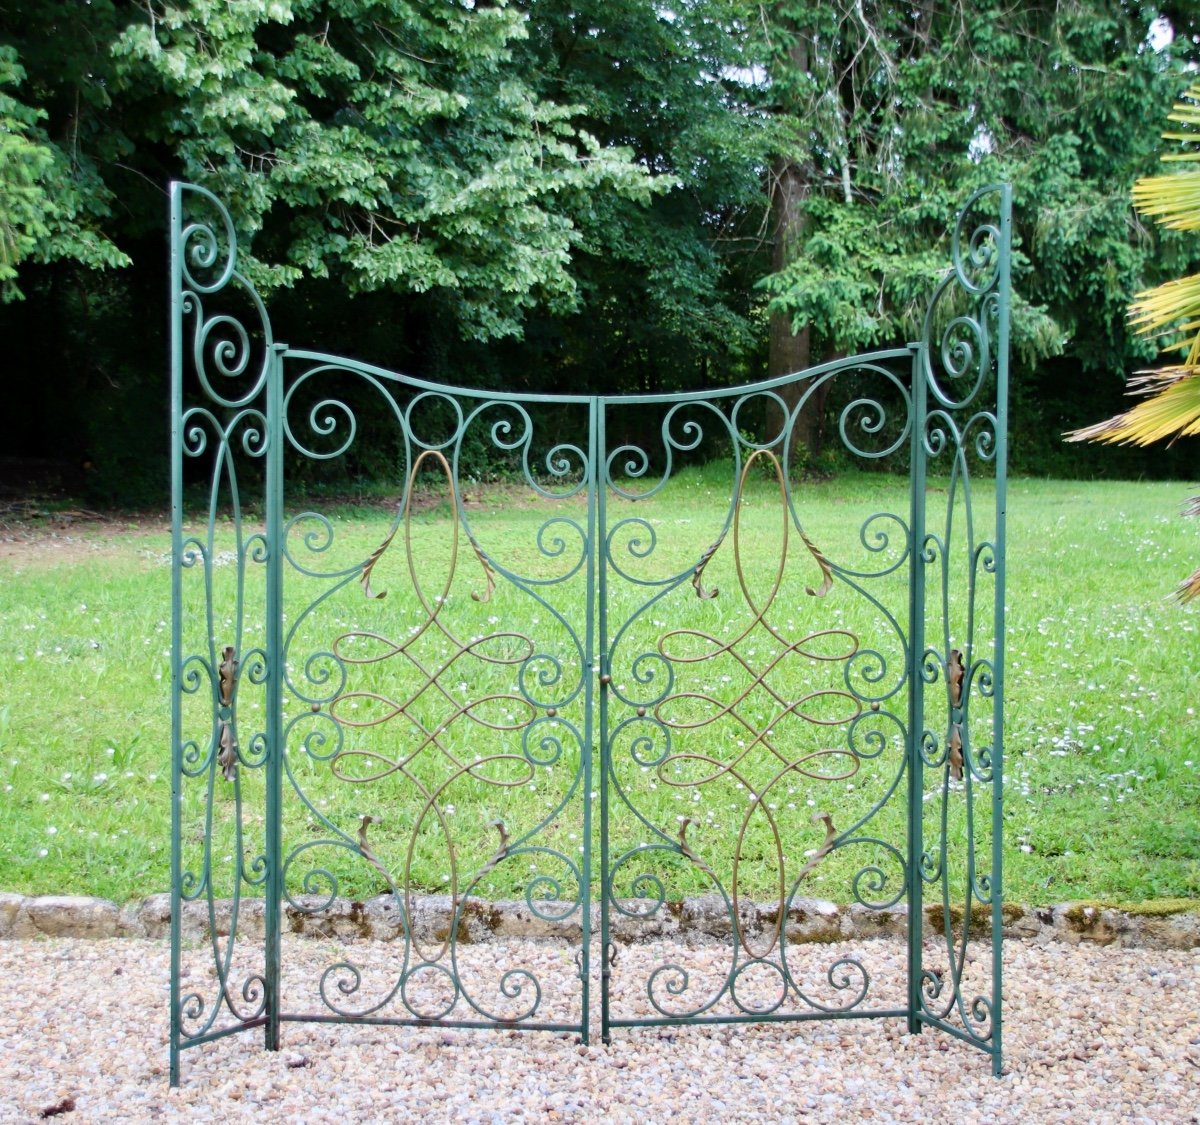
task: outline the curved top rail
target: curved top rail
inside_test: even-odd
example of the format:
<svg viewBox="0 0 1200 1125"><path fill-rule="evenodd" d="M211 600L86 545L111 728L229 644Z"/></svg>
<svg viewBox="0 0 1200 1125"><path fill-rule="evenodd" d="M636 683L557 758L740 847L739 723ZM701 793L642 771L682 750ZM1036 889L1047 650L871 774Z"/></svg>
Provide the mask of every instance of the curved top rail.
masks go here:
<svg viewBox="0 0 1200 1125"><path fill-rule="evenodd" d="M920 344L910 343L903 346L852 355L772 378L735 386L651 394L626 394L604 395L519 393L438 383L342 356L305 349L283 348L282 358L369 376L419 390L498 402L562 404L585 404L596 401L602 404L639 405L685 403L702 397L712 399L736 398L772 390L796 381L816 378L833 372L896 360L911 361Z"/></svg>

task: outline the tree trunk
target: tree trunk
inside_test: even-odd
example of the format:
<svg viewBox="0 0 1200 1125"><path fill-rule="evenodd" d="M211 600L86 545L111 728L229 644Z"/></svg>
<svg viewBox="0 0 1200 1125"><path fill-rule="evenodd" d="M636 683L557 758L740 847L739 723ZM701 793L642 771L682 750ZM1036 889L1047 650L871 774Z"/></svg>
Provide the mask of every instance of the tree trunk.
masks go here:
<svg viewBox="0 0 1200 1125"><path fill-rule="evenodd" d="M800 165L786 159L780 159L775 164L773 205L774 221L773 271L779 272L795 258L803 235L805 220L803 204L808 192L808 179ZM772 378L803 370L810 366L811 352L810 328L805 324L795 333L788 313L776 311L770 315L768 374ZM802 441L810 450L813 429L811 412L807 405L796 422L792 440L792 452L794 457L796 441ZM789 416L794 411L802 393L803 385L794 381L783 386L777 392L786 405ZM784 422L777 409L769 412L766 422L766 437L778 433Z"/></svg>
<svg viewBox="0 0 1200 1125"><path fill-rule="evenodd" d="M778 158L773 166L772 193L773 272L779 272L801 255L806 222L804 205L811 189L811 165L786 156ZM794 331L790 316L775 311L770 317L768 373L771 378L807 369L811 363L811 332L807 324ZM822 425L827 386L823 386L808 397L793 424L788 458L792 465L800 465L821 451ZM784 403L789 416L793 413L810 384L804 380L780 386L777 393ZM809 64L809 43L801 34L789 52L792 65L807 71ZM765 421L765 436L770 437L779 433L784 422L778 409L771 409Z"/></svg>

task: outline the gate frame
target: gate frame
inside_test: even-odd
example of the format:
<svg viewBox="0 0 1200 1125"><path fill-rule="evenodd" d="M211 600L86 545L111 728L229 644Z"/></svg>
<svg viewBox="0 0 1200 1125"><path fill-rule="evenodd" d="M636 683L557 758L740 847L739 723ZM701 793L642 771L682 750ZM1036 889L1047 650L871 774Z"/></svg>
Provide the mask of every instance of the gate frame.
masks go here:
<svg viewBox="0 0 1200 1125"><path fill-rule="evenodd" d="M591 537L586 581L590 607L604 583L607 481L600 466L606 463L605 411L611 404L691 402L704 393L638 396L526 395L481 392L398 376L341 357L292 348L273 340L265 307L250 283L237 271L234 225L220 200L202 187L175 182L170 185L170 358L172 566L171 756L172 760L170 1084L179 1085L181 1053L191 1047L261 1025L267 1049L279 1050L282 1021L295 1018L281 1012L283 660L285 360L336 362L402 379L408 387L501 402L587 404L589 420L588 532ZM991 1057L993 1074L1002 1073L1002 944L1003 740L1009 335L1011 295L1011 186L993 183L978 190L965 202L952 231L952 266L932 295L921 339L905 346L857 355L777 378L728 389L727 395L747 395L872 361L907 360L912 374L909 491L908 677L907 768L907 1007L874 1014L904 1016L911 1034L933 1026L980 1049ZM181 977L182 921L185 896L181 836L185 751L182 705L187 664L198 658L184 650L183 570L196 561L184 532L184 457L191 452L184 387L188 344L197 370L211 329L228 329L236 344L214 362L219 374L239 377L236 335L249 353L246 331L234 318L204 314L200 301L234 283L249 297L260 317L266 356L251 394L225 398L202 377L203 389L218 406L250 412L263 429L250 440L263 462L265 531L251 536L265 566L266 604L262 678L266 701L265 748L259 761L265 781L263 887L265 936L263 976L248 979L242 994L257 1007L248 1015L237 1012L214 944L217 977L234 1022L190 1037L184 1033ZM967 901L990 902L991 996L970 1001L987 1009L987 1036L972 1035L955 971L951 998L964 1014L964 1028L931 1009L945 982L924 969L922 947L926 882L938 883L924 872L934 862L925 849L922 815L925 771L949 762L951 734L965 724L965 702L951 696L945 748L927 754L921 739L928 734L924 688L948 673L951 656L926 647L927 566L934 564L940 541L928 525L927 480L929 461L944 452L947 422L962 459L971 422L960 433L951 419L959 408L991 419L991 443L974 438L976 452L995 467L995 531L970 560L993 575L993 652L984 671L992 712L992 743L981 766L991 787L991 865L981 899L971 860ZM600 960L601 1038L608 1043L611 1027L633 1024L609 1019L610 964L609 737L606 692L607 653L599 653L599 688L587 675L586 735L581 765L590 792L597 745L600 774ZM582 877L581 1026L568 1028L589 1037L593 820L590 801L585 798ZM205 669L214 698L213 728L203 765L215 772L229 707L221 710L215 654ZM966 291L972 310L944 328L933 311L944 292ZM588 611L587 652L595 653L597 637L608 643L605 598ZM185 226L185 195L191 191L215 211L225 229L199 220ZM972 363L980 369L974 389L959 399L936 372L972 378ZM996 218L967 231L964 223L983 199L996 203ZM947 842L941 838L944 936L953 945L945 863ZM975 396L994 374L995 408L979 407ZM478 1027L458 1020L342 1020ZM216 283L197 282L191 271L220 268ZM231 459L232 422L221 434L220 454ZM697 1020L655 1019L636 1023L683 1023ZM184 321L189 315L197 320L190 337ZM216 930L210 891L208 924ZM261 395L263 408L246 406ZM972 572L969 600L976 598Z"/></svg>

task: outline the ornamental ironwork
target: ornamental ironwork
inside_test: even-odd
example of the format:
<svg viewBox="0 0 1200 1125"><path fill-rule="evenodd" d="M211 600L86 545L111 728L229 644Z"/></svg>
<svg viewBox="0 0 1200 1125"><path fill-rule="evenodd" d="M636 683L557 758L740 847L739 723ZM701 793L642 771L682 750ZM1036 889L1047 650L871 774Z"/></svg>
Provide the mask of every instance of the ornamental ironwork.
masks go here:
<svg viewBox="0 0 1200 1125"><path fill-rule="evenodd" d="M933 292L918 340L747 386L639 396L525 395L442 385L275 341L264 303L240 268L233 220L219 199L195 184L171 186L172 657L171 1083L178 1084L183 1050L261 1026L268 1048L279 1048L282 1023L302 1020L568 1031L587 1039L642 1025L893 1017L955 1035L1001 1063L1001 809L1010 200L1006 184L975 192L951 228L951 264ZM879 473L849 477L838 522L794 473L797 416L810 400L833 403L841 460ZM395 942L336 942L315 981L285 973L285 934L298 919L324 917L343 903L385 915ZM360 432L368 426L400 493L384 520L344 521L345 497L318 505L322 466L355 474ZM907 958L899 976L861 939L883 915L907 917ZM806 941L824 899L853 903L844 943ZM473 940L511 898L535 941ZM500 493L471 479L482 464L506 481ZM203 940L185 939L184 914L201 916Z"/></svg>

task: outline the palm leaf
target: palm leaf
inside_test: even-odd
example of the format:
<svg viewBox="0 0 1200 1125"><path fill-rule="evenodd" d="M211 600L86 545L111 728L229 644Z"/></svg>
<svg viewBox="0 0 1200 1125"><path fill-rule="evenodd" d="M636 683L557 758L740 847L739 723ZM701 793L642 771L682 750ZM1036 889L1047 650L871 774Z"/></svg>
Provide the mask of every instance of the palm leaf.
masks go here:
<svg viewBox="0 0 1200 1125"><path fill-rule="evenodd" d="M1160 224L1173 230L1188 230L1200 228L1200 170L1189 170L1173 174L1147 177L1138 180L1133 186L1132 194L1135 207L1142 215L1155 217ZM1187 155L1188 160L1200 159L1200 153Z"/></svg>
<svg viewBox="0 0 1200 1125"><path fill-rule="evenodd" d="M1200 361L1200 274L1171 280L1151 289L1138 293L1129 310L1131 322L1139 333L1149 335L1164 333L1168 330L1184 334L1188 349L1185 366L1196 366Z"/></svg>
<svg viewBox="0 0 1200 1125"><path fill-rule="evenodd" d="M1120 444L1148 445L1161 440L1173 440L1178 437L1200 435L1200 371L1192 367L1180 366L1141 374L1129 382L1130 394L1148 396L1128 411L1095 425L1071 432L1065 436L1071 441L1099 441Z"/></svg>
<svg viewBox="0 0 1200 1125"><path fill-rule="evenodd" d="M1168 120L1176 122L1196 128L1200 128L1200 83L1195 83L1181 95L1182 100L1174 105L1171 112L1168 116ZM1165 138L1172 139L1179 134L1164 134ZM1192 134L1183 134L1186 139Z"/></svg>
<svg viewBox="0 0 1200 1125"><path fill-rule="evenodd" d="M1132 190L1134 205L1141 214L1156 217L1158 222L1171 229L1187 230L1200 228L1200 170L1188 169L1174 174L1145 177L1138 180ZM1163 133L1164 139L1186 146L1200 146L1200 82L1190 87L1174 107L1168 119L1185 126L1185 130ZM1182 151L1164 154L1161 159L1168 164L1200 162L1200 147Z"/></svg>

